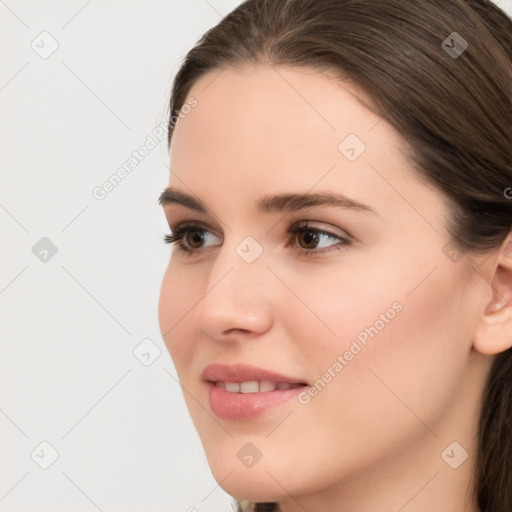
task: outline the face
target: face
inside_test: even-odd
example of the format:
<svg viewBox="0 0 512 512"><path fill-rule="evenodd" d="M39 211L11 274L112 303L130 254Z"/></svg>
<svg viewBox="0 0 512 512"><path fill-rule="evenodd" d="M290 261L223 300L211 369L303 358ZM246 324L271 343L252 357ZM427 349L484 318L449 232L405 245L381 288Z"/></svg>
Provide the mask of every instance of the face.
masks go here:
<svg viewBox="0 0 512 512"><path fill-rule="evenodd" d="M476 322L474 312L487 299L478 281L470 278L464 260L455 261L448 249L448 204L442 193L419 178L404 155L405 143L391 125L361 105L348 82L339 82L316 70L259 66L211 72L194 84L189 96L198 103L177 124L172 140L170 187L196 201L186 204L182 195L167 194L163 209L173 233L186 224L191 231L176 242L162 284L159 311L160 328L175 365L188 408L201 439L214 477L230 495L251 500L272 501L315 494L382 473L396 478L410 460L451 472L438 454L454 439L463 440L461 402L471 405L470 375L475 365L471 337ZM242 363L280 375L269 377L263 373L209 373L210 381L294 380L292 389L236 394L203 379L204 368L217 363L229 366ZM307 203L294 195L313 195ZM329 193L336 203L323 203ZM256 391L248 384L240 390Z"/></svg>

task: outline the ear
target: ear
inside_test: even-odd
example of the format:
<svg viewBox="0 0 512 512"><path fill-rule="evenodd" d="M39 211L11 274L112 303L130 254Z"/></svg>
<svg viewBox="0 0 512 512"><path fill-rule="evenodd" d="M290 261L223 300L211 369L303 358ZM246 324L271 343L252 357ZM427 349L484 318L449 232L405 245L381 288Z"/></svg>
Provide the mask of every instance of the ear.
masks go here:
<svg viewBox="0 0 512 512"><path fill-rule="evenodd" d="M479 352L490 355L498 354L512 347L512 230L501 246L498 252L494 272L490 284L492 291L492 297L481 316L475 332L473 346Z"/></svg>

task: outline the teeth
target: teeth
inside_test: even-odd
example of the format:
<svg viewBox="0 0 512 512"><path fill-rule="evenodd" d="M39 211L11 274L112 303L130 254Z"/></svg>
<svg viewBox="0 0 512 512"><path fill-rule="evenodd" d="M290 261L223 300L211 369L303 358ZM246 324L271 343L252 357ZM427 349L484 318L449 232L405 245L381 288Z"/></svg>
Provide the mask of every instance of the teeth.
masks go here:
<svg viewBox="0 0 512 512"><path fill-rule="evenodd" d="M268 380L264 380L259 383L260 388L261 393L262 392L266 392L273 391L276 389L276 385L274 382Z"/></svg>
<svg viewBox="0 0 512 512"><path fill-rule="evenodd" d="M225 386L226 391L233 392L240 392L240 384L238 383L231 383L227 382L226 381Z"/></svg>
<svg viewBox="0 0 512 512"><path fill-rule="evenodd" d="M216 382L217 387L224 389L229 392L238 393L270 392L276 390L287 390L301 386L299 384L281 383L277 383L267 380L263 380L261 381L247 381L239 383L225 382L220 381Z"/></svg>
<svg viewBox="0 0 512 512"><path fill-rule="evenodd" d="M257 381L248 381L240 383L240 392L243 393L250 393L259 392L259 382Z"/></svg>

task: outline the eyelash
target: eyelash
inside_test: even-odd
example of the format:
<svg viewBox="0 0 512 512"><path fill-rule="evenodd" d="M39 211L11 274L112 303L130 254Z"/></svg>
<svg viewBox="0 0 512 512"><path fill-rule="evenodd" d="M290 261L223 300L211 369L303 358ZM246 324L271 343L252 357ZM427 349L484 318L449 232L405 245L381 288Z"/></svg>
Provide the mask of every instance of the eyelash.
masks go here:
<svg viewBox="0 0 512 512"><path fill-rule="evenodd" d="M299 253L306 256L315 256L317 257L329 252L342 250L352 245L352 241L348 238L340 236L330 232L309 226L306 221L289 227L287 232L289 236L293 237L300 233L309 232L318 235L322 235L339 240L342 244L336 244L326 247L321 250L311 249L312 250L303 249L293 244L293 248ZM201 232L210 232L205 226L195 223L190 224L182 224L171 230L173 234L164 234L164 242L170 244L174 244L178 249L188 255L191 255L202 250L201 248L197 249L192 249L183 244L183 239L188 233Z"/></svg>

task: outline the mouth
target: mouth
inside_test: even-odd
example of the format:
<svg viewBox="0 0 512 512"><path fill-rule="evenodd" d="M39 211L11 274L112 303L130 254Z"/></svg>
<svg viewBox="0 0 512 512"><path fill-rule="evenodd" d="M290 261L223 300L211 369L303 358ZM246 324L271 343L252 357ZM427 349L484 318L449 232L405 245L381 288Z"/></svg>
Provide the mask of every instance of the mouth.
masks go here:
<svg viewBox="0 0 512 512"><path fill-rule="evenodd" d="M213 413L219 418L231 420L248 420L260 417L272 409L281 406L295 398L309 384L303 380L282 375L276 372L240 363L235 365L213 364L206 366L201 375L207 387L210 406Z"/></svg>
<svg viewBox="0 0 512 512"><path fill-rule="evenodd" d="M277 390L288 390L308 386L304 383L277 382L269 380L263 380L259 381L255 380L253 381L234 382L214 381L207 381L219 388L231 393L240 393L244 394L255 393L268 393Z"/></svg>
<svg viewBox="0 0 512 512"><path fill-rule="evenodd" d="M290 389L288 385L295 387L298 385L307 385L308 383L302 379L290 377L271 370L268 370L243 363L229 364L214 363L206 366L203 370L201 376L203 380L217 384L218 383L228 391L239 392L268 392L277 389ZM236 389L237 384L240 389Z"/></svg>

